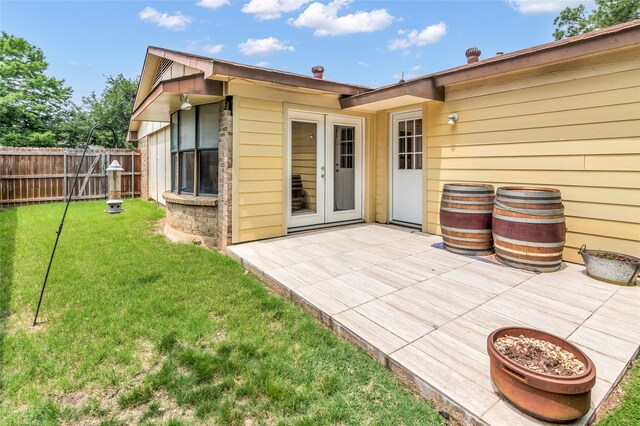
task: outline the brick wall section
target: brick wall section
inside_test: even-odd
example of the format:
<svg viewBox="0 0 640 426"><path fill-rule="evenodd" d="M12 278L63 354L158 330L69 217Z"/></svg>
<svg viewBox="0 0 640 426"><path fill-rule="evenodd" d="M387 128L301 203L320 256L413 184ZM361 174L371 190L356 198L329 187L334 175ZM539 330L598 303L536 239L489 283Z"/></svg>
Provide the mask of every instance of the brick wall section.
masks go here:
<svg viewBox="0 0 640 426"><path fill-rule="evenodd" d="M141 160L141 180L140 178L141 186L140 190L142 194L140 195L143 200L148 200L149 198L149 167L148 142L146 136L138 140L138 148L140 152Z"/></svg>
<svg viewBox="0 0 640 426"><path fill-rule="evenodd" d="M218 228L219 232L218 247L223 250L231 244L232 234L232 218L231 214L232 196L232 157L233 135L232 115L231 111L222 109L220 114L219 123L219 160L218 197Z"/></svg>
<svg viewBox="0 0 640 426"><path fill-rule="evenodd" d="M168 192L164 192L163 196L166 202L166 224L172 228L183 233L193 235L193 241L198 240L210 247L217 247L219 239L218 236L218 211L217 207L218 201L215 197L196 197L185 195L179 195Z"/></svg>

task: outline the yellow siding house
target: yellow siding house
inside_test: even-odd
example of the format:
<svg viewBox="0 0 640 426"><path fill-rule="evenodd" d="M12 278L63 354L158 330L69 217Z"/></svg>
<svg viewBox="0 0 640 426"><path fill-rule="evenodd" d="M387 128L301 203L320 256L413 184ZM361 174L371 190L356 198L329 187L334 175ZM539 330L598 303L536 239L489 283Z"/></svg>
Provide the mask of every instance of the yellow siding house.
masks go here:
<svg viewBox="0 0 640 426"><path fill-rule="evenodd" d="M640 256L640 20L484 60L477 60L478 49L469 49L469 64L376 89L244 65L153 47L148 49L130 127L130 139L137 141L145 157L143 195L167 206L167 234L184 239L200 238L216 247L284 235L299 230L357 222L396 223L439 235L439 203L444 183L461 182L554 187L561 191L568 225L564 260L580 263L578 247L613 250Z"/></svg>

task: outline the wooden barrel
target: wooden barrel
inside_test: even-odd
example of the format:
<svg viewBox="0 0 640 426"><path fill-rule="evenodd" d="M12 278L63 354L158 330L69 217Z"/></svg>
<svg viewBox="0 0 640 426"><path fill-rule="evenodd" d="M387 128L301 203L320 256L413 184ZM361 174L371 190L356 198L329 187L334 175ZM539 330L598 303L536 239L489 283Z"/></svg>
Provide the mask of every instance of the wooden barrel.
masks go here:
<svg viewBox="0 0 640 426"><path fill-rule="evenodd" d="M552 272L560 269L565 239L566 230L564 212L560 191L552 188L526 187L502 187L497 190L494 208L492 225L495 250L499 261L510 266L537 272Z"/></svg>
<svg viewBox="0 0 640 426"><path fill-rule="evenodd" d="M441 198L440 217L440 222L445 249L456 253L466 255L487 255L493 253L492 233L491 227L494 198L494 189L492 185L478 184L445 184Z"/></svg>

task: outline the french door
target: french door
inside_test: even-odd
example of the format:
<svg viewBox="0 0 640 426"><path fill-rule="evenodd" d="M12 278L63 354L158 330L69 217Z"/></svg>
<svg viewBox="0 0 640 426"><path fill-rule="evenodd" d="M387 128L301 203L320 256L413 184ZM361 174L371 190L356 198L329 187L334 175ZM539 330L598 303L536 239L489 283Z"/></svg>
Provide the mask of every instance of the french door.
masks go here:
<svg viewBox="0 0 640 426"><path fill-rule="evenodd" d="M289 117L289 227L292 228L361 219L362 213L362 119L313 113L291 111Z"/></svg>

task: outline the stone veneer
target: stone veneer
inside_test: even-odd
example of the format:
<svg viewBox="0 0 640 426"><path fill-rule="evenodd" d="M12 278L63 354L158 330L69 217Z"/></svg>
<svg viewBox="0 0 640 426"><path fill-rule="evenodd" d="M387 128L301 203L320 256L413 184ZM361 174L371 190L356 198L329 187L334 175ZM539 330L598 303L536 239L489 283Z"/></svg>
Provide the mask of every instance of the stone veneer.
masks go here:
<svg viewBox="0 0 640 426"><path fill-rule="evenodd" d="M198 242L210 247L218 247L218 197L200 197L189 195L177 194L170 192L162 193L166 203L166 217L165 234L173 240L188 242Z"/></svg>
<svg viewBox="0 0 640 426"><path fill-rule="evenodd" d="M165 235L174 240L192 242L199 242L207 246L222 249L231 244L232 233L231 222L231 193L232 171L232 111L223 109L226 102L222 102L219 118L218 179L218 196L194 196L168 192L162 193L166 203L166 216Z"/></svg>
<svg viewBox="0 0 640 426"><path fill-rule="evenodd" d="M232 218L231 214L232 198L232 156L233 134L233 125L232 112L223 108L220 113L219 126L219 150L218 191L219 207L218 222L219 236L218 247L223 250L229 245L231 245L232 237Z"/></svg>

